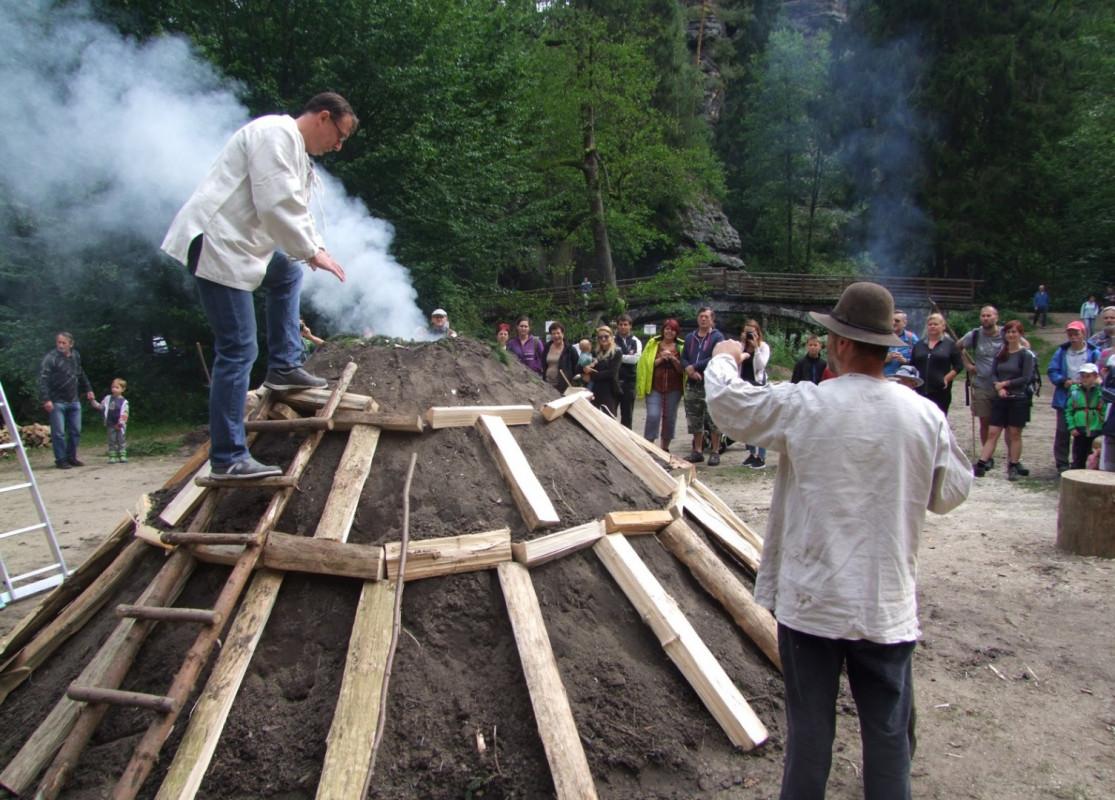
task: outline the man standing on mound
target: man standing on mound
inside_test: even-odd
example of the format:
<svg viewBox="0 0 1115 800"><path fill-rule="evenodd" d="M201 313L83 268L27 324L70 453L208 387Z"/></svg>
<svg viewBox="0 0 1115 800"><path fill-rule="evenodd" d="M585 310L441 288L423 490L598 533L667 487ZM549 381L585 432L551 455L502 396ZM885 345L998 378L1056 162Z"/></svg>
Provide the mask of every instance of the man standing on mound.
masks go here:
<svg viewBox="0 0 1115 800"><path fill-rule="evenodd" d="M304 356L299 326L302 270L297 261L305 261L313 270L324 269L344 281L344 269L329 255L315 229L309 206L314 177L311 157L339 150L360 123L348 102L335 92L313 96L297 118L284 115L261 116L234 133L198 188L176 216L161 247L195 275L200 300L214 335L215 356L211 378L210 423L212 477L219 479L249 479L281 474L281 469L254 461L247 448L243 419L251 369L259 353L252 291L265 287L268 342L268 368L265 385L277 391L326 387L326 381L302 370Z"/></svg>
<svg viewBox="0 0 1115 800"><path fill-rule="evenodd" d="M913 738L912 657L919 632L915 600L916 557L926 510L944 514L967 498L972 479L971 468L941 412L931 401L883 377L888 348L901 342L892 332L894 301L887 289L872 283L851 284L830 314L811 313L814 320L828 329L829 364L839 376L835 380L756 387L739 378L739 366L748 355L733 339L717 344L705 373L706 400L718 427L731 437L776 451L780 454L763 557L755 586L755 598L775 614L785 683L787 734L781 800L820 800L825 794L835 730L835 708L842 666L846 667L861 726L865 798L869 800L909 800Z"/></svg>

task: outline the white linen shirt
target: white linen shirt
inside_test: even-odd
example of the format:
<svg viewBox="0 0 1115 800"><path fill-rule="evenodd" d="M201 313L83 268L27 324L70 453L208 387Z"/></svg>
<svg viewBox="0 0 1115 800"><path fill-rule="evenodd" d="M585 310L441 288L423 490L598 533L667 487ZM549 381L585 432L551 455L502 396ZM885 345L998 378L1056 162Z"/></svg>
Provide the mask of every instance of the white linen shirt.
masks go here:
<svg viewBox="0 0 1115 800"><path fill-rule="evenodd" d="M797 631L826 638L864 640L887 644L915 640L919 635L915 589L918 547L926 510L944 514L968 497L973 469L952 434L945 417L932 402L897 383L853 373L815 385L810 382L756 388L739 379L735 359L723 353L712 360L704 375L708 411L724 434L780 453L764 548L756 583L755 600L773 611L779 622Z"/></svg>
<svg viewBox="0 0 1115 800"><path fill-rule="evenodd" d="M253 291L263 282L268 262L277 248L296 260L309 260L323 247L309 210L313 167L295 119L289 116L271 115L251 121L232 136L197 189L175 217L161 247L164 252L186 265L190 243L199 234L205 234L196 275L229 288Z"/></svg>

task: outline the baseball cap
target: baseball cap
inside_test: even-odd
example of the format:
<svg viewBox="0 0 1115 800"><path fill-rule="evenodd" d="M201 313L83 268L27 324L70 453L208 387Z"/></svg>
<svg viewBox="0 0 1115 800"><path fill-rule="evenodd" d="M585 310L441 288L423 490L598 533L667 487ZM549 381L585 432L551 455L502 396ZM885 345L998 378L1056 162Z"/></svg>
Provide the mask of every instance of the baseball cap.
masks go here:
<svg viewBox="0 0 1115 800"><path fill-rule="evenodd" d="M921 379L918 369L912 365L907 364L899 367L898 369L889 379L895 381L902 379L916 381L915 386L920 386L925 382Z"/></svg>
<svg viewBox="0 0 1115 800"><path fill-rule="evenodd" d="M1076 330L1082 333L1086 333L1086 328L1083 322L1078 320L1074 320L1066 325L1065 331L1072 330Z"/></svg>
<svg viewBox="0 0 1115 800"><path fill-rule="evenodd" d="M1096 364L1087 361L1086 363L1082 364L1078 370L1078 374L1098 374L1099 370Z"/></svg>
<svg viewBox="0 0 1115 800"><path fill-rule="evenodd" d="M431 316L443 316L447 317L447 313L444 309L440 308L435 308L431 314Z"/></svg>

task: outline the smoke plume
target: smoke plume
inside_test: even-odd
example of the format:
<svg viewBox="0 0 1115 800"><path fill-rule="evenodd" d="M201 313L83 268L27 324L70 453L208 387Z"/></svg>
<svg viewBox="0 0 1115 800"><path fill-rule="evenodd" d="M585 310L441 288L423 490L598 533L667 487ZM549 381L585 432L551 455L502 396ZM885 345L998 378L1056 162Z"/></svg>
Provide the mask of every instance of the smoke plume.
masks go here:
<svg viewBox="0 0 1115 800"><path fill-rule="evenodd" d="M76 257L83 249L134 237L157 248L174 214L190 195L229 136L249 119L233 84L192 51L186 39L171 36L138 42L95 20L85 4L61 4L48 0L0 0L0 39L6 46L0 61L0 157L6 168L0 175L0 192L50 224L42 226L55 252ZM374 329L376 333L412 338L424 322L408 272L388 253L394 230L388 223L371 217L363 203L346 195L339 181L318 169L326 190L314 203L319 228L329 249L349 274L345 285L322 273L307 275L305 299L327 319L332 332Z"/></svg>

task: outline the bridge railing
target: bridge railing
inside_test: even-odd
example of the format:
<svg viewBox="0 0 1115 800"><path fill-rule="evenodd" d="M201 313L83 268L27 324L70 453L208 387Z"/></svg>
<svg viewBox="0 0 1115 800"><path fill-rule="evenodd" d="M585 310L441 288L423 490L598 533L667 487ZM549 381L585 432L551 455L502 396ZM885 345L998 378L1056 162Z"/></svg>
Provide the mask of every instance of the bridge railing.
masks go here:
<svg viewBox="0 0 1115 800"><path fill-rule="evenodd" d="M698 270L699 277L708 287L710 293L741 297L749 301L764 302L819 303L835 302L849 284L862 280L871 280L887 287L894 296L897 303L922 303L931 298L942 307L951 308L969 306L975 303L977 291L982 282L977 280L898 276L830 276L789 273L751 273L717 267L707 267ZM525 290L524 294L550 296L555 304L572 304L580 302L596 305L603 297L603 287L596 287L586 296L578 286ZM625 298L631 289L647 280L643 277L617 280L618 295Z"/></svg>

